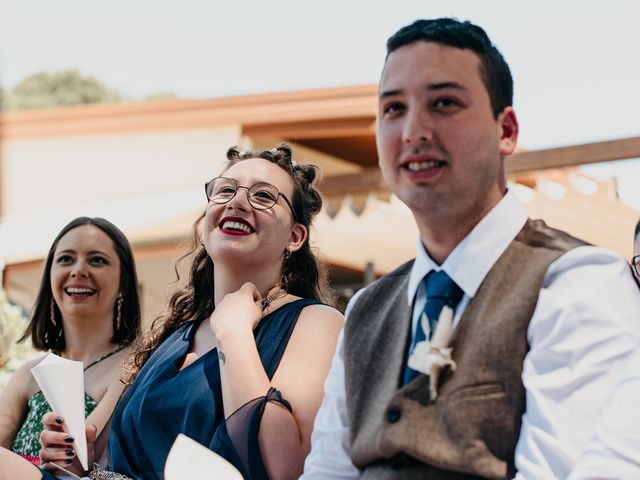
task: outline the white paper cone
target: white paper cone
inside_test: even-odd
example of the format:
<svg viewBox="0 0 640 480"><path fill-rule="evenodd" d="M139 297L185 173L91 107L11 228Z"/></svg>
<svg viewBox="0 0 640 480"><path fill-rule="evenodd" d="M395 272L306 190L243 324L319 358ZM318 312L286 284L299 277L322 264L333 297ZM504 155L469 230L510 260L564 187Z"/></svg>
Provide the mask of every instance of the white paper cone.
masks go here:
<svg viewBox="0 0 640 480"><path fill-rule="evenodd" d="M63 430L74 437L76 453L84 469L88 471L88 458L85 427L84 382L84 367L82 362L68 360L50 353L37 365L30 369L51 408L62 415L65 421L63 425Z"/></svg>
<svg viewBox="0 0 640 480"><path fill-rule="evenodd" d="M165 480L208 480L212 479L237 480L244 480L239 471L230 463L225 459L216 453L193 440L183 434L179 434L169 452L165 466Z"/></svg>

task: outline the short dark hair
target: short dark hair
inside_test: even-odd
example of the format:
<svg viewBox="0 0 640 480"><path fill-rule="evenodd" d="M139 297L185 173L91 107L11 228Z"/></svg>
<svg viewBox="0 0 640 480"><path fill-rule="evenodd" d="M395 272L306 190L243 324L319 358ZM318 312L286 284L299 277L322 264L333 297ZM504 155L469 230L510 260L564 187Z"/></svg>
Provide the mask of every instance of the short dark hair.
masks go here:
<svg viewBox="0 0 640 480"><path fill-rule="evenodd" d="M640 234L640 220L636 223L634 234L634 239L637 239L639 234Z"/></svg>
<svg viewBox="0 0 640 480"><path fill-rule="evenodd" d="M62 328L62 315L53 298L50 275L54 253L61 238L76 227L87 225L92 225L100 229L113 241L114 247L120 261L120 280L119 289L124 300L121 306L121 323L117 326L117 305L114 303L113 326L113 336L110 341L115 344L129 344L140 334L140 325L141 317L137 275L132 250L129 242L123 232L106 219L95 217L78 217L67 224L58 234L54 240L47 255L39 292L35 303L31 320L19 342L30 336L34 347L42 351L51 350L60 353L65 347L65 340ZM55 326L51 321L51 308L52 304L55 321Z"/></svg>
<svg viewBox="0 0 640 480"><path fill-rule="evenodd" d="M495 118L507 107L513 105L513 79L508 65L502 55L491 41L486 33L482 28L467 21L462 22L453 18L437 18L439 19L419 20L402 28L389 38L387 42L387 59L392 52L401 47L419 41L432 42L463 49L468 49L477 54L480 60L480 74L489 95L494 116Z"/></svg>

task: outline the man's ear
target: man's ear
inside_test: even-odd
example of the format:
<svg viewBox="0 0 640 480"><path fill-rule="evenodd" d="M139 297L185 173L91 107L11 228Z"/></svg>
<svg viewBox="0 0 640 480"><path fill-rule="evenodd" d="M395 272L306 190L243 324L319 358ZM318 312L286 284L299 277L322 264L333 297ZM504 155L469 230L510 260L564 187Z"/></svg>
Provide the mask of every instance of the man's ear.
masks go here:
<svg viewBox="0 0 640 480"><path fill-rule="evenodd" d="M504 109L499 115L497 121L500 137L499 144L500 154L502 158L512 154L516 149L519 130L518 121L514 109L510 106Z"/></svg>
<svg viewBox="0 0 640 480"><path fill-rule="evenodd" d="M295 223L292 229L291 234L289 239L288 250L294 252L300 249L303 245L308 235L308 231L306 227L299 223Z"/></svg>

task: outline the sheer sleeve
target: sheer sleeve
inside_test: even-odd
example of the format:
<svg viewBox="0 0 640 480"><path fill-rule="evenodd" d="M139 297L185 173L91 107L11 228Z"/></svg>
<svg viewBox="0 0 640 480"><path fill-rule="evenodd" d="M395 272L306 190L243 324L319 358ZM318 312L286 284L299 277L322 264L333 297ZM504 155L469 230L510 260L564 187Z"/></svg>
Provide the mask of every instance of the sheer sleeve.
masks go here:
<svg viewBox="0 0 640 480"><path fill-rule="evenodd" d="M282 404L290 413L292 410L290 404L284 399L279 391L271 386L266 396L253 399L238 409L220 424L215 433L209 448L221 455L233 464L242 474L246 480L268 480L268 478L261 454L258 435L261 421L267 402L273 401Z"/></svg>

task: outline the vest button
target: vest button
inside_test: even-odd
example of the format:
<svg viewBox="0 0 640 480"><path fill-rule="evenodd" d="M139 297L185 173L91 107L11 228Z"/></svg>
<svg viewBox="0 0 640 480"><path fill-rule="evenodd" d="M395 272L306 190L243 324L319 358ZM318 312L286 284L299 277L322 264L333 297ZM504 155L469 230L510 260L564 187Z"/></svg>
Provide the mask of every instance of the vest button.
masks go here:
<svg viewBox="0 0 640 480"><path fill-rule="evenodd" d="M401 470L407 468L409 465L409 461L407 457L403 455L401 455L394 458L391 464L391 469L394 470Z"/></svg>
<svg viewBox="0 0 640 480"><path fill-rule="evenodd" d="M395 423L399 421L401 417L401 412L400 408L396 406L393 406L388 408L387 413L387 420L391 423Z"/></svg>

